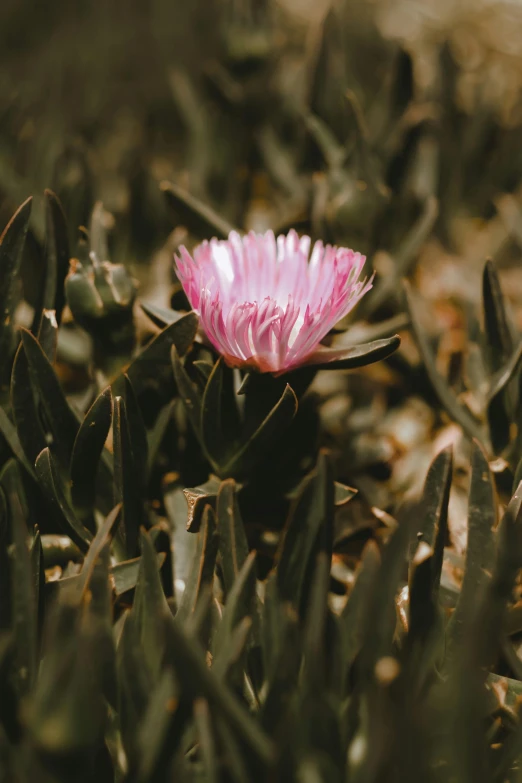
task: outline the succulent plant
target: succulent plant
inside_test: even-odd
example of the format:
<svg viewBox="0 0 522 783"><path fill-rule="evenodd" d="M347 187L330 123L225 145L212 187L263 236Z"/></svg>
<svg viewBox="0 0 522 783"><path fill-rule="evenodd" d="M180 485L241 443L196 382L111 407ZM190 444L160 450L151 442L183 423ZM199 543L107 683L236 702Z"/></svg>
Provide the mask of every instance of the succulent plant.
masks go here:
<svg viewBox="0 0 522 783"><path fill-rule="evenodd" d="M473 446L466 560L445 553L452 468L451 449L438 453L428 472L423 493L409 513L383 529L379 542L370 540L342 602L332 603L332 562L342 557L335 534L338 513L353 502L355 491L336 481L328 451L315 452L315 465L296 471L288 455L303 454L302 427L291 427L318 367L304 367L277 377L229 368L196 338L197 316L142 304L159 332L137 351L108 388L99 390L83 414L68 401L56 373L48 322L36 333L19 327L20 346L4 373L11 374L11 396L0 413L0 427L7 449L0 477L3 527L0 667L2 768L5 780L90 780L167 781L180 774L190 779L398 780L505 780L513 773L519 755L520 731L516 704L522 689L517 643L520 630L517 575L522 565L519 486L499 521L494 477L482 446ZM519 371L519 361L511 358L500 296L491 265L485 276L486 342L503 391ZM254 509L270 500L279 517L270 521L277 543L270 556L260 554ZM148 380L157 381L172 359L171 398L151 419L146 397ZM342 367L356 367L389 355L397 345L386 339L386 350L365 346L349 350ZM181 471L167 481L165 462L157 462L176 429ZM5 233L7 247L21 250L26 222L14 219ZM202 482L194 490L183 485L184 461L195 456ZM430 376L444 404L448 393L434 375L412 310L412 323ZM151 484L158 469L163 472L160 502ZM17 270L9 264L2 270L5 291ZM69 307L76 314L70 275L65 284Z"/></svg>
<svg viewBox="0 0 522 783"><path fill-rule="evenodd" d="M290 13L264 0L185 4L181 9L158 0L150 5L131 2L114 41L113 9L93 11L106 37L82 100L54 114L45 103L42 124L22 121L40 105L37 67L19 106L1 79L0 209L7 222L0 245L0 783L166 783L170 781L338 783L519 783L522 779L522 482L520 313L503 275L520 258L520 144L515 95L504 116L478 92L473 110L462 100L474 72L456 28L408 41L408 26L386 33L387 12L401 20L402 5L333 0L311 47ZM77 93L94 36L87 19L74 33L75 9L61 19L58 5L52 20L67 26L67 45L76 57L70 74L59 56L60 94ZM287 338L281 300L291 289L313 304L311 331ZM277 235L289 263L296 262L295 287L284 285L268 264L247 269L260 246L273 255ZM426 285L426 269L448 260L466 279L460 292L450 279L441 297ZM273 330L249 287L265 273ZM307 268L310 241L330 244L318 275ZM365 257L342 248L359 247L376 271L372 289L358 279ZM156 57L136 59L131 19L139 19L140 43ZM23 203L7 223L9 208L49 184L57 191ZM483 272L480 297L466 277L478 265ZM224 270L235 278L228 290L211 278ZM120 73L134 75L130 88L116 89ZM216 323L224 303L236 317ZM27 145L33 161L18 172Z"/></svg>
<svg viewBox="0 0 522 783"><path fill-rule="evenodd" d="M136 295L136 284L123 264L111 264L107 257L108 253L106 231L103 221L103 207L99 203L93 211L90 240L91 248L87 254L84 250L82 260L72 258L69 271L65 281L65 291L67 302L76 323L85 329L93 340L95 362L110 379L131 359L136 342L133 315L133 308Z"/></svg>

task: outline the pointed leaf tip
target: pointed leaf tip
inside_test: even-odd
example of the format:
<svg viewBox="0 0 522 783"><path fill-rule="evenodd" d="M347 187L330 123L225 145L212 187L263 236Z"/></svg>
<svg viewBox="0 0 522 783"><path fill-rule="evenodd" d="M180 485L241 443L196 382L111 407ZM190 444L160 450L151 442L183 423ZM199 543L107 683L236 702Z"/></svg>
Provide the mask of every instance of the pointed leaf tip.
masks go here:
<svg viewBox="0 0 522 783"><path fill-rule="evenodd" d="M315 366L319 369L352 369L362 367L385 359L399 348L401 341L399 334L394 336L359 345L340 348L325 348L319 347L313 355L307 360L306 365Z"/></svg>

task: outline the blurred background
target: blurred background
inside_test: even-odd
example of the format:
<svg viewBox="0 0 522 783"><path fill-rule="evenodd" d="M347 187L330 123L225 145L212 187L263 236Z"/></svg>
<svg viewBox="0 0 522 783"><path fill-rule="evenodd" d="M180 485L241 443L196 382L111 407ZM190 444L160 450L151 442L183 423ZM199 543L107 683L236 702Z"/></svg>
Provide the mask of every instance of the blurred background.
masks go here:
<svg viewBox="0 0 522 783"><path fill-rule="evenodd" d="M0 9L1 48L0 89L0 223L5 224L16 206L32 193L38 200L47 186L61 197L73 234L79 224L88 225L93 204L99 199L113 219L110 246L113 260L148 265L179 222L158 186L164 180L179 184L240 228L298 225L335 241L344 241L366 252L393 251L431 194L439 200L435 234L444 252L456 252L498 214L506 222L515 220L513 202L502 202L502 193L517 195L522 168L522 100L522 5L515 0L198 0L139 0L42 4L34 0L4 0ZM35 205L32 236L37 245L43 241L43 210ZM487 252L496 251L500 238L482 237Z"/></svg>
<svg viewBox="0 0 522 783"><path fill-rule="evenodd" d="M79 226L91 226L94 204L96 220L108 230L109 260L126 265L139 284L141 299L161 305L174 304L172 254L179 242L190 244L229 228L284 231L292 226L323 240L347 245L367 254L377 274L376 288L354 315L368 327L395 317L394 330L405 324L399 292L401 277L409 277L426 304L419 316L436 354L437 367L449 385L473 412L483 406L484 373L470 347L478 339L482 273L487 257L496 267L516 332L522 327L522 278L520 268L522 241L522 4L516 0L166 0L57 1L5 0L0 4L0 225L5 225L17 206L30 195L36 197L23 271L25 306L30 313L41 284L45 238L43 190L56 191L67 215L72 255L78 251ZM372 507L394 508L393 500L418 485L434 452L460 432L438 409L409 333L405 332L400 356L392 366L375 366L348 383L346 375L324 377L316 386L327 444L334 444L343 476L359 488ZM452 494L451 528L453 544L462 552L465 541L465 480Z"/></svg>

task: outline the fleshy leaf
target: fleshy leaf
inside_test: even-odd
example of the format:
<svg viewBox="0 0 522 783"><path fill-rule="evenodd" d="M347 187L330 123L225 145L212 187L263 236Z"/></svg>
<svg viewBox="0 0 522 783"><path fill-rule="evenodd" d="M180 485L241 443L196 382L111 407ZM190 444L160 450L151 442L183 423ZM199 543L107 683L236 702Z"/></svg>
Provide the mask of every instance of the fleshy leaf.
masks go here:
<svg viewBox="0 0 522 783"><path fill-rule="evenodd" d="M11 380L11 405L19 439L29 462L34 465L37 457L47 445L46 436L41 423L32 388L27 357L22 345L20 345L15 357Z"/></svg>
<svg viewBox="0 0 522 783"><path fill-rule="evenodd" d="M176 752L183 735L182 731L183 725L188 719L189 715L184 704L180 705L176 697L178 691L173 673L170 668L165 668L162 673L150 696L140 727L138 737L138 771L135 780L139 783L147 783L161 778L163 770ZM179 712L185 712L184 719L180 721Z"/></svg>
<svg viewBox="0 0 522 783"><path fill-rule="evenodd" d="M239 413L233 386L232 372L225 366L221 357L214 366L207 383L203 397L201 411L201 435L207 453L215 466L225 463L230 457L239 440L240 434L240 428Z"/></svg>
<svg viewBox="0 0 522 783"><path fill-rule="evenodd" d="M24 468L28 474L34 477L34 471L31 465L28 461L25 453L20 442L18 434L14 424L10 420L3 408L0 408L0 430L6 442L9 446L13 454Z"/></svg>
<svg viewBox="0 0 522 783"><path fill-rule="evenodd" d="M495 555L495 530L497 513L496 508L497 503L493 480L486 455L478 442L474 442L473 447L471 480L469 494L468 519L468 537L466 555L466 562L462 584L455 610L450 619L447 631L447 655L451 656L465 637L467 625L472 617L477 595L481 594L490 577Z"/></svg>
<svg viewBox="0 0 522 783"><path fill-rule="evenodd" d="M133 442L134 433L130 431L125 401L120 396L114 399L113 419L115 503L122 503L123 511L123 524L121 528L124 539L125 550L128 557L133 558L138 552L138 541L140 527L145 523L144 500L144 476L139 474L134 452L137 444Z"/></svg>
<svg viewBox="0 0 522 783"><path fill-rule="evenodd" d="M70 258L66 219L58 197L51 190L46 190L44 194L45 204L45 225L46 229L45 248L45 272L36 306L33 331L38 333L39 341L52 362L53 360L45 348L41 333L46 311L51 311L55 312L56 326L60 324L65 303L65 279L69 270L69 262Z"/></svg>
<svg viewBox="0 0 522 783"><path fill-rule="evenodd" d="M147 667L153 680L157 681L159 677L165 648L164 618L171 615L162 587L156 559L156 554L149 534L142 530L140 536L140 546L142 553L140 568L133 608L136 619L136 629L143 652L144 663Z"/></svg>
<svg viewBox="0 0 522 783"><path fill-rule="evenodd" d="M112 399L110 387L107 387L97 398L87 412L78 432L74 443L70 467L71 489L71 499L74 507L81 521L93 532L92 517L96 500L96 479L100 460L112 421Z"/></svg>
<svg viewBox="0 0 522 783"><path fill-rule="evenodd" d="M366 366L386 358L398 349L400 345L400 337L396 335L391 337L356 346L341 348L325 348L319 347L305 363L305 366L314 366L320 369L351 369Z"/></svg>
<svg viewBox="0 0 522 783"><path fill-rule="evenodd" d="M347 691L349 669L361 648L367 613L369 609L369 605L372 589L376 583L380 560L379 552L374 542L370 541L366 546L356 573L355 581L340 617L342 661L340 689L342 693Z"/></svg>
<svg viewBox="0 0 522 783"><path fill-rule="evenodd" d="M55 309L57 323L60 324L65 303L65 279L68 273L70 256L68 238L67 225L62 206L57 196L50 190L45 190L46 214L47 265L46 294L44 301L44 308Z"/></svg>
<svg viewBox="0 0 522 783"><path fill-rule="evenodd" d="M37 670L37 606L32 574L30 555L27 545L27 529L19 497L19 484L18 469L14 461L9 461L3 469L1 479L6 492L10 521L12 546L10 568L11 575L12 615L16 664L16 680L21 693L26 693L33 687Z"/></svg>
<svg viewBox="0 0 522 783"><path fill-rule="evenodd" d="M305 589L306 575L313 566L315 555L320 548L321 536L326 538L327 549L331 548L331 534L333 518L334 487L327 456L321 453L316 467L302 483L298 497L294 500L280 545L277 557L277 578L278 588L282 598L291 601L295 607L299 607Z"/></svg>
<svg viewBox="0 0 522 783"><path fill-rule="evenodd" d="M233 648L234 633L241 622L248 617L249 622L245 629L247 635L250 630L252 618L256 610L255 606L256 594L255 552L251 552L245 559L227 596L223 617L216 634L214 653L213 671L220 676L224 676L233 663L237 663L230 654ZM242 638L242 643L246 644L247 639L245 634Z"/></svg>
<svg viewBox="0 0 522 783"><path fill-rule="evenodd" d="M43 311L38 334L38 341L50 363L53 364L56 360L58 336L58 326L55 315L55 310L45 310Z"/></svg>
<svg viewBox="0 0 522 783"><path fill-rule="evenodd" d="M22 342L28 363L30 377L33 391L37 393L45 412L47 420L53 436L53 442L52 447L64 466L67 470L72 454L75 440L79 427L78 419L69 406L53 368L35 337L27 330L21 329Z"/></svg>
<svg viewBox="0 0 522 783"><path fill-rule="evenodd" d="M358 493L357 489L347 486L336 481L334 484L334 503L336 507L341 507L345 505Z"/></svg>
<svg viewBox="0 0 522 783"><path fill-rule="evenodd" d="M438 612L438 596L447 531L449 495L452 477L452 450L448 447L436 456L428 471L418 512L420 519L415 531L417 543L410 564L409 590L410 600L410 628L408 640L415 641L432 631Z"/></svg>
<svg viewBox="0 0 522 783"><path fill-rule="evenodd" d="M158 327L162 329L180 320L184 314L172 309L166 308L150 303L139 301L139 304L141 308L150 320Z"/></svg>
<svg viewBox="0 0 522 783"><path fill-rule="evenodd" d="M510 383L519 372L522 361L522 342L521 340L511 355L490 380L490 385L487 395L487 415L491 440L495 453L501 453L509 443L511 434L511 425L514 414L510 411L508 395L510 388Z"/></svg>
<svg viewBox="0 0 522 783"><path fill-rule="evenodd" d="M417 305L408 282L404 281L407 302L410 315L412 330L428 376L441 404L452 418L460 425L469 436L475 438L483 443L487 443L487 435L480 423L459 401L449 386L439 373L429 344L417 319Z"/></svg>
<svg viewBox="0 0 522 783"><path fill-rule="evenodd" d="M178 393L182 401L195 434L198 439L201 439L201 399L197 389L189 377L179 357L179 353L175 345L171 350L171 357L174 375L175 380L178 388Z"/></svg>
<svg viewBox="0 0 522 783"><path fill-rule="evenodd" d="M252 752L254 759L268 764L272 762L275 750L273 742L227 686L208 668L202 649L195 639L186 635L179 624L172 622L167 624L170 638L169 653L179 679L187 696L192 699L203 697L213 704L219 717L219 722L223 721L232 728L237 736Z"/></svg>
<svg viewBox="0 0 522 783"><path fill-rule="evenodd" d="M88 586L97 562L101 554L119 519L121 511L121 504L118 504L108 515L97 531L85 556L77 583L78 594L82 594Z"/></svg>
<svg viewBox="0 0 522 783"><path fill-rule="evenodd" d="M210 234L219 238L226 239L234 227L221 217L210 207L181 187L173 183L163 181L160 186L168 203L179 222L186 226L189 231L199 237L205 237Z"/></svg>
<svg viewBox="0 0 522 783"><path fill-rule="evenodd" d="M359 657L358 669L362 680L374 681L376 672L375 667L378 660L393 655L393 638L396 625L396 609L395 598L401 584L411 534L409 525L402 523L394 530L382 551L382 558L380 567L377 571L365 615L361 637L364 654Z"/></svg>
<svg viewBox="0 0 522 783"><path fill-rule="evenodd" d="M8 224L0 237L0 317L1 321L0 332L0 384L7 384L7 371L12 355L13 323L14 318L16 285L19 277L24 247L31 213L32 201L30 197L21 205Z"/></svg>
<svg viewBox="0 0 522 783"><path fill-rule="evenodd" d="M236 496L236 483L231 479L227 479L220 486L217 498L217 531L219 539L219 550L222 562L224 585L226 593L231 590L240 571L249 553L249 549L244 526L240 514Z"/></svg>
<svg viewBox="0 0 522 783"><path fill-rule="evenodd" d="M502 292L497 272L492 262L488 260L485 265L483 275L483 298L484 324L486 340L486 353L492 374L498 371L509 359L513 351L513 340L509 326Z"/></svg>
<svg viewBox="0 0 522 783"><path fill-rule="evenodd" d="M93 537L77 518L75 513L64 494L53 458L47 446L36 459L36 474L41 487L53 511L56 521L60 526L65 534L71 538L81 551L87 552Z"/></svg>
<svg viewBox="0 0 522 783"><path fill-rule="evenodd" d="M187 529L191 532L198 532L203 511L206 505L209 504L214 508L221 481L216 477L212 475L206 483L196 487L183 489L183 493L186 499L188 510Z"/></svg>
<svg viewBox="0 0 522 783"><path fill-rule="evenodd" d="M170 366L170 354L172 346L176 348L178 355L184 356L196 336L198 324L198 318L192 311L166 327L147 344L127 368L126 372L136 391L140 389L145 379L150 378L155 378L166 368Z"/></svg>
<svg viewBox="0 0 522 783"><path fill-rule="evenodd" d="M234 455L228 463L220 467L220 475L225 476L234 476L239 478L253 468L257 462L266 458L269 448L274 446L291 422L297 412L298 400L291 386L287 384L282 395L279 400L265 418L245 441L244 445Z"/></svg>
<svg viewBox="0 0 522 783"><path fill-rule="evenodd" d="M197 536L197 544L193 559L192 566L189 573L176 619L185 622L194 613L204 587L212 585L218 548L218 538L216 529L215 514L210 506L206 505L204 510L200 527Z"/></svg>

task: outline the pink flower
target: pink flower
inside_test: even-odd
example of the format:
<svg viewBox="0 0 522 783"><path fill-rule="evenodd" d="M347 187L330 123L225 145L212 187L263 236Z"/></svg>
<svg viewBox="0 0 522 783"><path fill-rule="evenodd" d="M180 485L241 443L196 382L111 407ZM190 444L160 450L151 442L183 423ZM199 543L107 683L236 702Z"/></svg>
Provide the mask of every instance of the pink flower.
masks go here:
<svg viewBox="0 0 522 783"><path fill-rule="evenodd" d="M250 366L262 372L282 373L310 361L320 342L336 323L346 316L372 286L372 280L359 280L366 258L357 252L316 242L309 259L311 241L308 236L299 237L292 229L287 236L281 235L276 238L271 230L261 234L250 233L242 237L237 232L231 232L227 241L214 239L198 245L191 256L184 246L180 247L180 257L175 257L178 277L208 339L230 366Z"/></svg>

